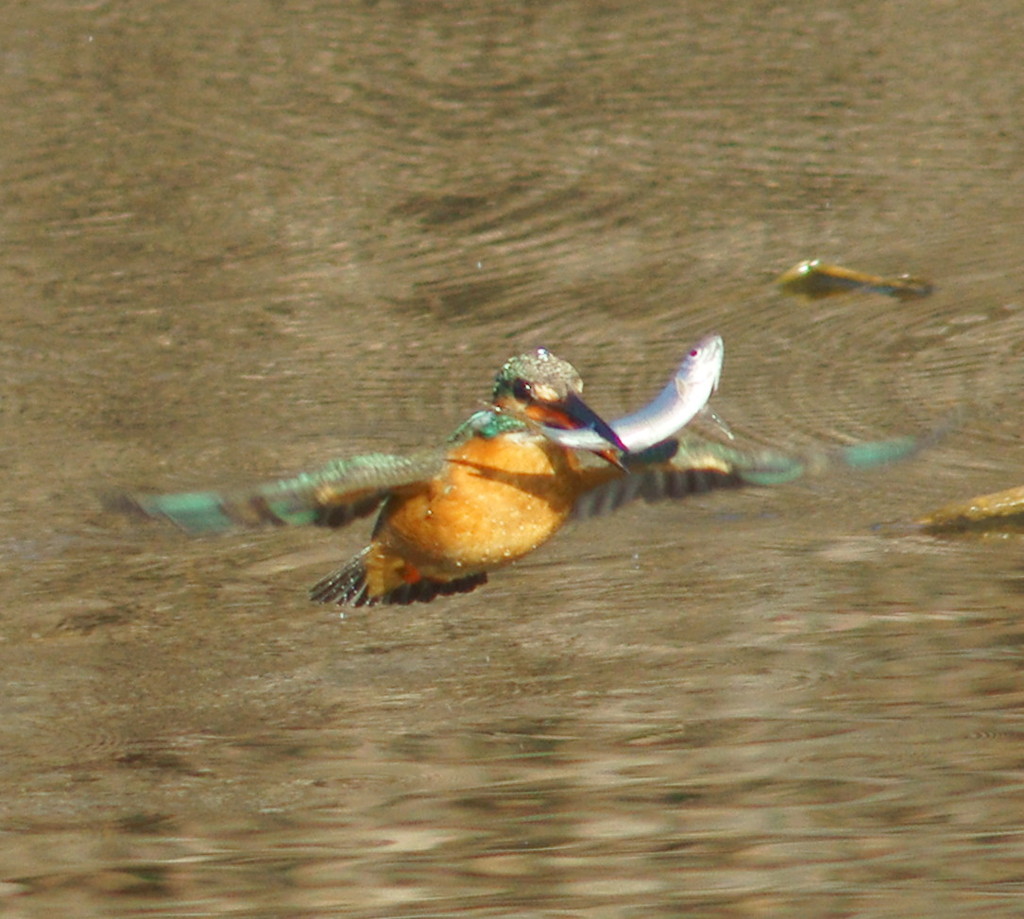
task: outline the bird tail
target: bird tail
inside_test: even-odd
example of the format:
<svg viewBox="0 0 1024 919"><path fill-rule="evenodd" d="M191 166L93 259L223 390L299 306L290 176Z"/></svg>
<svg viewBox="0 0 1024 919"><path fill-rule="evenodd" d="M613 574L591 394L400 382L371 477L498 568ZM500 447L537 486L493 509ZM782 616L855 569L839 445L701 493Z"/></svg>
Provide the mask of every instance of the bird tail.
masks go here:
<svg viewBox="0 0 1024 919"><path fill-rule="evenodd" d="M436 597L468 592L488 581L486 573L482 572L451 580L440 580L423 576L396 559L397 566L388 566L386 561L371 544L338 569L315 584L309 594L311 601L323 603L332 603L342 606L407 605L417 602L429 602Z"/></svg>
<svg viewBox="0 0 1024 919"><path fill-rule="evenodd" d="M374 547L368 546L341 567L319 581L309 590L309 597L315 602L358 606L369 605L373 602L369 595L367 583L367 558Z"/></svg>

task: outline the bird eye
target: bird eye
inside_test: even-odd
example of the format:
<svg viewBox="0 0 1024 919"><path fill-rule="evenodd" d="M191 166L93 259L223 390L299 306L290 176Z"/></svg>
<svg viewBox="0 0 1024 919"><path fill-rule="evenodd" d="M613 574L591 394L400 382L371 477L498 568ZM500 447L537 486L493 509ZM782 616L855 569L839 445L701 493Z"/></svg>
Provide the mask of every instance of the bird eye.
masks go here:
<svg viewBox="0 0 1024 919"><path fill-rule="evenodd" d="M515 380L513 387L513 394L516 399L523 402L531 401L533 397L532 386L529 382L521 378Z"/></svg>

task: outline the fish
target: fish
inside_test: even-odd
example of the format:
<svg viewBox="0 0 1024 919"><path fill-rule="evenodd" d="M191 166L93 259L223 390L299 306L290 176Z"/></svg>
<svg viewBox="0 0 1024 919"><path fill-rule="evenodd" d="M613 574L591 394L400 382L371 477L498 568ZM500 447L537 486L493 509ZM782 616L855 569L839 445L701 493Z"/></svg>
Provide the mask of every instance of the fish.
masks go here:
<svg viewBox="0 0 1024 919"><path fill-rule="evenodd" d="M639 453L673 436L705 409L712 394L717 390L724 360L724 341L718 334L710 334L703 337L689 349L672 378L653 400L637 411L609 422L609 426L630 453ZM596 450L603 446L600 435L589 429L566 430L543 425L541 429L546 437L564 447L573 449Z"/></svg>

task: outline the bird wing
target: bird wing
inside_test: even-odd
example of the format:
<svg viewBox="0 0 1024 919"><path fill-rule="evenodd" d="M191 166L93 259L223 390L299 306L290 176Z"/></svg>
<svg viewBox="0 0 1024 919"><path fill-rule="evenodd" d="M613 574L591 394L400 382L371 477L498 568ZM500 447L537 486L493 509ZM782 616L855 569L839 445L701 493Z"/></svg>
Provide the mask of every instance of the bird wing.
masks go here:
<svg viewBox="0 0 1024 919"><path fill-rule="evenodd" d="M580 519L605 515L634 500L649 502L680 498L721 488L735 488L751 485L769 486L783 484L805 475L818 473L832 466L867 468L901 460L914 454L930 440L908 437L863 443L842 447L814 449L801 454L788 454L772 450L743 451L690 435L670 439L641 452L622 456L625 472L608 465L582 469L583 491L573 507L573 518Z"/></svg>
<svg viewBox="0 0 1024 919"><path fill-rule="evenodd" d="M392 491L414 487L437 474L444 464L444 452L432 450L405 455L375 453L333 461L315 471L237 491L206 491L161 495L120 494L109 497L103 502L108 509L154 518L163 518L191 533L213 532L235 527L255 527L273 525L315 525L339 527L373 512Z"/></svg>

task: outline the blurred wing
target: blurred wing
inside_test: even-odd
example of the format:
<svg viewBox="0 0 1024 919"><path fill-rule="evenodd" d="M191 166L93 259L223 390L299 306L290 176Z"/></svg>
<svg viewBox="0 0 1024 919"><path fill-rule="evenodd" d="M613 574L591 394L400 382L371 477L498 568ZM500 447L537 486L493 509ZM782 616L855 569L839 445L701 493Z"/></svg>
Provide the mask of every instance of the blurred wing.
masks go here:
<svg viewBox="0 0 1024 919"><path fill-rule="evenodd" d="M332 462L316 471L234 492L207 491L164 495L115 495L103 502L108 509L168 520L190 533L214 532L234 527L254 527L274 525L316 525L338 527L373 512L392 491L413 486L437 474L445 463L443 453L436 450L407 455L369 454Z"/></svg>
<svg viewBox="0 0 1024 919"><path fill-rule="evenodd" d="M816 474L832 466L867 468L897 461L911 456L932 440L907 437L789 455L771 450L742 451L693 436L663 442L639 453L622 456L627 474L610 466L583 469L586 489L574 505L573 516L578 519L604 515L635 499L650 502L679 498L723 488L779 485L809 474Z"/></svg>

